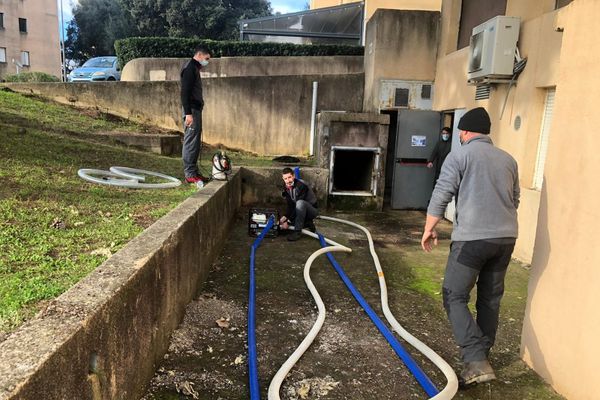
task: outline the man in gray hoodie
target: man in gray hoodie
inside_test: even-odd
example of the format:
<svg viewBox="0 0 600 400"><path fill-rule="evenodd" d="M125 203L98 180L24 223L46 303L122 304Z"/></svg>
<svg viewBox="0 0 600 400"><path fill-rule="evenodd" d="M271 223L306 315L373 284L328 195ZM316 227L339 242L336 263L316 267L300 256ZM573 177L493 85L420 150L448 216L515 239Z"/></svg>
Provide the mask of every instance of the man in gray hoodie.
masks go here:
<svg viewBox="0 0 600 400"><path fill-rule="evenodd" d="M428 253L437 242L436 225L443 217L447 204L455 197L456 203L451 245L443 285L443 302L456 340L461 350L461 356L465 366L459 378L462 387L495 379L494 371L488 361L489 352L495 341L501 299L504 291L504 280L518 234L517 213L520 193L517 162L508 153L495 147L489 137L491 123L487 111L481 107L470 110L462 117L458 125L461 147L449 154L444 163L428 207L427 216L421 243L424 250ZM474 319L468 308L470 292L477 283L477 320Z"/></svg>

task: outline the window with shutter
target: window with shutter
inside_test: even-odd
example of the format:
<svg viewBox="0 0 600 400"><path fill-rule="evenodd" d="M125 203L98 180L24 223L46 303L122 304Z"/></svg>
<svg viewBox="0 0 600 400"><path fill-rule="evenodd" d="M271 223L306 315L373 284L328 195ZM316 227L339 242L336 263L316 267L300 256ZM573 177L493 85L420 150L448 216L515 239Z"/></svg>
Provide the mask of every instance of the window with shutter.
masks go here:
<svg viewBox="0 0 600 400"><path fill-rule="evenodd" d="M553 114L555 94L555 89L553 88L547 90L541 128L540 136L538 144L538 149L535 168L533 184L534 189L541 190L544 177L544 169L548 148L549 134L551 127Z"/></svg>

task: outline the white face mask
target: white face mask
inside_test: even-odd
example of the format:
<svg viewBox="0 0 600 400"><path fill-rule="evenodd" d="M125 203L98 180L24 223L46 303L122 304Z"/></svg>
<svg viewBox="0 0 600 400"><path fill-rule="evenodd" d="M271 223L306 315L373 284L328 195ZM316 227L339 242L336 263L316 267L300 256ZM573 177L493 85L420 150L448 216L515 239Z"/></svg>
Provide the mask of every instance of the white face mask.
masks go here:
<svg viewBox="0 0 600 400"><path fill-rule="evenodd" d="M199 62L202 67L206 67L209 63L209 61L207 60L202 60Z"/></svg>
<svg viewBox="0 0 600 400"><path fill-rule="evenodd" d="M448 141L449 137L449 135L447 134L442 134L442 140L444 141Z"/></svg>

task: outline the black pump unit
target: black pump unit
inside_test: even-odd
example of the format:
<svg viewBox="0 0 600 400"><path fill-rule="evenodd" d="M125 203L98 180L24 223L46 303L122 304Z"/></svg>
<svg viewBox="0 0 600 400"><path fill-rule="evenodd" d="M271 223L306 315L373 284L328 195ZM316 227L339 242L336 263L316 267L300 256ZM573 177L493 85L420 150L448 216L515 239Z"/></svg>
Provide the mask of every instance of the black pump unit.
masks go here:
<svg viewBox="0 0 600 400"><path fill-rule="evenodd" d="M274 223L272 227L265 236L270 237L276 237L278 233L279 223L279 212L277 209L263 208L250 208L248 216L248 232L250 236L258 236L262 231L267 224L270 217L273 217Z"/></svg>

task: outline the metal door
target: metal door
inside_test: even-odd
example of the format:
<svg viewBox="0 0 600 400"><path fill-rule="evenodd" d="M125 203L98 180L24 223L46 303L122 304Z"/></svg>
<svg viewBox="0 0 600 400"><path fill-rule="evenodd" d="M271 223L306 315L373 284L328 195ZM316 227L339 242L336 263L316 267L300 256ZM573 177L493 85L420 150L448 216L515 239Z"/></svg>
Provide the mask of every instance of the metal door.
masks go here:
<svg viewBox="0 0 600 400"><path fill-rule="evenodd" d="M415 110L403 110L398 113L398 118L394 167L394 178L392 191L391 208L396 209L426 209L433 188L435 173L434 169L427 168L427 161L439 139L439 135L441 127L441 113L433 111Z"/></svg>

